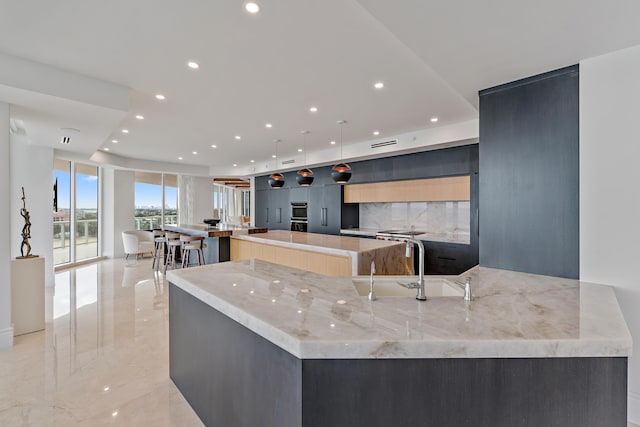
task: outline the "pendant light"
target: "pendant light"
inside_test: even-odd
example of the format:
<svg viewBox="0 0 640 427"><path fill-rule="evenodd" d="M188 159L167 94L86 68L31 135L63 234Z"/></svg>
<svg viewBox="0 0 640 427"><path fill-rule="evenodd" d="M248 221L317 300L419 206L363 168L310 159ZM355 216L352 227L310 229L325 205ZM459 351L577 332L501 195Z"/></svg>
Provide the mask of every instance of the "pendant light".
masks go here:
<svg viewBox="0 0 640 427"><path fill-rule="evenodd" d="M310 169L305 167L297 172L296 181L301 186L309 186L314 182L313 171ZM306 137L310 132L307 130L301 132L303 135L304 164L306 167Z"/></svg>
<svg viewBox="0 0 640 427"><path fill-rule="evenodd" d="M275 171L277 171L270 176L268 181L269 185L273 188L282 188L285 182L283 174L277 172L278 168L278 144L280 141L279 139L274 141L276 144L276 155L275 159L276 165Z"/></svg>
<svg viewBox="0 0 640 427"><path fill-rule="evenodd" d="M350 166L342 161L343 151L343 135L342 137L343 125L348 122L344 120L340 120L337 122L340 126L340 163L336 164L332 169L331 175L334 182L342 184L348 182L352 175Z"/></svg>

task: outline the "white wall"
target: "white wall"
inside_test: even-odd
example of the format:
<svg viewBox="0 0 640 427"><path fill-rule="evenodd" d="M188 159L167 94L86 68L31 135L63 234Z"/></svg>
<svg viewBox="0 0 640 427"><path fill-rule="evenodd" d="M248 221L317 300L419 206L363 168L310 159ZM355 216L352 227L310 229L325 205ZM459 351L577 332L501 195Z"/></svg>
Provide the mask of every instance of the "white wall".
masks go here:
<svg viewBox="0 0 640 427"><path fill-rule="evenodd" d="M29 212L32 225L30 243L32 247L32 254L38 255L45 258L45 286L54 287L52 218L53 206L53 149L31 145L27 141L26 135L13 133L10 138L11 184L11 224L9 229L11 237L11 257L20 256L20 248L22 241L21 231L25 221L19 212L22 207L22 194L21 187L25 188L26 207Z"/></svg>
<svg viewBox="0 0 640 427"><path fill-rule="evenodd" d="M13 329L11 321L10 265L10 239L0 239L0 349L13 346ZM11 185L10 180L10 148L9 125L9 105L5 103L0 103L0 223L5 225L10 224L10 189Z"/></svg>
<svg viewBox="0 0 640 427"><path fill-rule="evenodd" d="M212 178L206 177L199 177L180 175L178 177L178 224L201 224L203 219L212 218L213 212L213 182Z"/></svg>
<svg viewBox="0 0 640 427"><path fill-rule="evenodd" d="M103 201L102 208L102 254L105 256L115 258L124 256L124 249L121 236L122 231L135 229L135 224L134 220L135 210L135 175L134 171L117 170L109 168L104 168L102 178Z"/></svg>
<svg viewBox="0 0 640 427"><path fill-rule="evenodd" d="M640 274L637 267L640 261L640 194L637 189L640 182L640 142L639 138L640 122L640 46L586 60L580 63L580 280L614 285L616 294L633 338L633 355L629 360L629 420L640 424Z"/></svg>

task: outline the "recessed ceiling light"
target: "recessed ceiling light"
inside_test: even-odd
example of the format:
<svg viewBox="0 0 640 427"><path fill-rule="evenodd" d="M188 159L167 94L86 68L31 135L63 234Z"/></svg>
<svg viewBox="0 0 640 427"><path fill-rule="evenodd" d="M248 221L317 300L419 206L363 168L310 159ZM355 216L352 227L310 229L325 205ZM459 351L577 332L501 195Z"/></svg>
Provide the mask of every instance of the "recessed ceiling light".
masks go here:
<svg viewBox="0 0 640 427"><path fill-rule="evenodd" d="M310 107L309 110L310 112L314 112L314 113L318 111L318 108L314 106L315 107Z"/></svg>
<svg viewBox="0 0 640 427"><path fill-rule="evenodd" d="M118 415L118 411L114 411L112 414L112 417L116 417Z"/></svg>
<svg viewBox="0 0 640 427"><path fill-rule="evenodd" d="M197 155L198 154L197 151L193 151L192 153L193 155Z"/></svg>
<svg viewBox="0 0 640 427"><path fill-rule="evenodd" d="M237 164L234 163L233 166L236 167L237 167Z"/></svg>
<svg viewBox="0 0 640 427"><path fill-rule="evenodd" d="M296 151L301 152L304 150L301 148L300 148Z"/></svg>
<svg viewBox="0 0 640 427"><path fill-rule="evenodd" d="M379 135L381 133L378 131L374 131L373 134L375 136Z"/></svg>
<svg viewBox="0 0 640 427"><path fill-rule="evenodd" d="M164 100L166 99L164 95L160 94L156 94L155 97L159 100Z"/></svg>
<svg viewBox="0 0 640 427"><path fill-rule="evenodd" d="M108 386L107 386L103 388L103 391L109 391L110 387Z"/></svg>
<svg viewBox="0 0 640 427"><path fill-rule="evenodd" d="M106 147L102 149L105 151L109 151L110 149Z"/></svg>
<svg viewBox="0 0 640 427"><path fill-rule="evenodd" d="M240 140L241 138L242 137L237 135L234 137L236 140Z"/></svg>
<svg viewBox="0 0 640 427"><path fill-rule="evenodd" d="M429 120L433 123L439 122L437 121L439 120L438 117L433 117Z"/></svg>
<svg viewBox="0 0 640 427"><path fill-rule="evenodd" d="M199 68L199 64L193 61L191 61L187 63L188 67L192 69L197 69Z"/></svg>
<svg viewBox="0 0 640 427"><path fill-rule="evenodd" d="M265 126L267 128L272 128L273 125L270 123L266 123Z"/></svg>
<svg viewBox="0 0 640 427"><path fill-rule="evenodd" d="M115 144L117 144L119 141L115 139L114 138L111 142Z"/></svg>
<svg viewBox="0 0 640 427"><path fill-rule="evenodd" d="M183 160L183 157L178 157L178 160Z"/></svg>
<svg viewBox="0 0 640 427"><path fill-rule="evenodd" d="M384 87L384 83L382 82L377 82L374 84L374 88L377 89L382 89Z"/></svg>
<svg viewBox="0 0 640 427"><path fill-rule="evenodd" d="M331 145L335 145L336 143L337 142L333 140L331 141L330 142Z"/></svg>
<svg viewBox="0 0 640 427"><path fill-rule="evenodd" d="M250 160L250 163L255 163L255 160L251 159L253 160Z"/></svg>
<svg viewBox="0 0 640 427"><path fill-rule="evenodd" d="M125 134L128 134L129 132L130 131L126 129L122 129L121 132Z"/></svg>
<svg viewBox="0 0 640 427"><path fill-rule="evenodd" d="M278 157L274 154L270 157L274 158Z"/></svg>
<svg viewBox="0 0 640 427"><path fill-rule="evenodd" d="M144 118L144 116L140 115L136 115L135 118L139 120L143 120Z"/></svg>
<svg viewBox="0 0 640 427"><path fill-rule="evenodd" d="M212 143L211 148L217 148L217 145L213 144Z"/></svg>
<svg viewBox="0 0 640 427"><path fill-rule="evenodd" d="M257 3L251 2L249 2L245 4L245 9L250 13L254 14L259 12L260 11L260 7Z"/></svg>

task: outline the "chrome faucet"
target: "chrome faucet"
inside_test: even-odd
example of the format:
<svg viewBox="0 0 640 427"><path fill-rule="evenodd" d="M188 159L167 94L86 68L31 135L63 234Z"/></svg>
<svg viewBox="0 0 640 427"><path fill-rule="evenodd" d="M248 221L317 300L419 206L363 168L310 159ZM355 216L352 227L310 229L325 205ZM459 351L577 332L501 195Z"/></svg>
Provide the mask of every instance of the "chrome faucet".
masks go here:
<svg viewBox="0 0 640 427"><path fill-rule="evenodd" d="M371 263L370 282L370 291L368 297L369 301L375 301L377 298L374 291L374 274L376 273L375 264L375 263L372 259Z"/></svg>
<svg viewBox="0 0 640 427"><path fill-rule="evenodd" d="M411 255L412 249L412 244L417 244L419 249L419 275L418 282L412 282L407 284L399 283L400 285L409 289L418 289L418 292L416 296L417 300L423 301L427 300L425 292L424 269L424 246L422 241L412 238L408 238L406 244L406 256L408 259Z"/></svg>
<svg viewBox="0 0 640 427"><path fill-rule="evenodd" d="M467 277L465 282L464 284L460 282L457 281L453 282L464 289L464 300L467 301L472 301L473 299L472 286L471 281L471 277Z"/></svg>

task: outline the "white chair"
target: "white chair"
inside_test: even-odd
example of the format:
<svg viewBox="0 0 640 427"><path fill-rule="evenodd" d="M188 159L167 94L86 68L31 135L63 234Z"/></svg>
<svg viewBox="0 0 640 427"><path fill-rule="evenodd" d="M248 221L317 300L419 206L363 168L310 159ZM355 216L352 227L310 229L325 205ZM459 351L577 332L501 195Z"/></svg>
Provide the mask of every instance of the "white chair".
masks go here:
<svg viewBox="0 0 640 427"><path fill-rule="evenodd" d="M146 253L153 255L155 247L154 237L151 232L142 230L130 230L122 232L122 237L125 254L127 260L129 255L135 254L137 259L139 255L142 255Z"/></svg>

